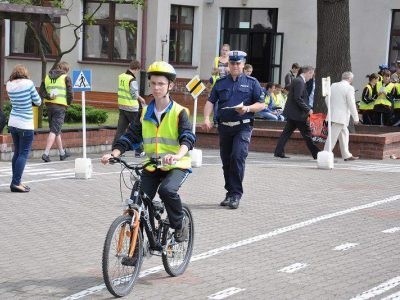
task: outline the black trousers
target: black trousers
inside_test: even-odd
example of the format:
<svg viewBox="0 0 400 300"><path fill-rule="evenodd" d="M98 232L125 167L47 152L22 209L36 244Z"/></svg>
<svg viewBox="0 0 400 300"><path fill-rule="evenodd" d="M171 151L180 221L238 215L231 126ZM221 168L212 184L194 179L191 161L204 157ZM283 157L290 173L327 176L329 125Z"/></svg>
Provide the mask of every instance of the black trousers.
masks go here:
<svg viewBox="0 0 400 300"><path fill-rule="evenodd" d="M278 141L274 154L280 156L285 154L284 148L288 140L294 131L298 129L306 143L307 147L315 160L320 149L313 143L312 139L310 127L306 121L299 121L288 119L286 121L286 125Z"/></svg>
<svg viewBox="0 0 400 300"><path fill-rule="evenodd" d="M114 138L113 145L114 145L117 140L124 134L128 127L130 123L138 119L138 112L127 111L119 109L119 117L118 121L117 130Z"/></svg>
<svg viewBox="0 0 400 300"><path fill-rule="evenodd" d="M163 171L158 168L155 172L151 172L144 170L142 174L142 189L152 200L155 196L157 189L161 200L163 201L168 215L171 227L175 229L181 227L182 223L183 213L181 199L177 192L191 171L187 170L179 169L173 169L169 171Z"/></svg>
<svg viewBox="0 0 400 300"><path fill-rule="evenodd" d="M139 122L140 115L140 111L135 112L129 111L127 111L119 109L119 117L118 121L117 130L114 138L113 145L115 145L116 141L125 133L128 127L131 122ZM139 153L143 152L143 147L139 147L141 148L134 150Z"/></svg>

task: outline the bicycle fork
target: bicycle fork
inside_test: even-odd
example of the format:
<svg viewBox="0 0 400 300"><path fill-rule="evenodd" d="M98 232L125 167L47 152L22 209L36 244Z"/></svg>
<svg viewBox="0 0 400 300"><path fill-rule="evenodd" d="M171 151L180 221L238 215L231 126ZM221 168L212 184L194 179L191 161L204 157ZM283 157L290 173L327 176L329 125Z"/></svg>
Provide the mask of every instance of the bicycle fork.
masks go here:
<svg viewBox="0 0 400 300"><path fill-rule="evenodd" d="M117 245L117 253L120 254L122 250L123 246L123 242L126 234L127 235L128 235L130 239L129 254L128 253L129 258L132 258L136 247L136 243L138 235L139 226L140 218L139 213L137 210L133 210L132 222L131 227L134 229L127 232L126 233L125 228L126 224L123 225L119 234L119 239Z"/></svg>

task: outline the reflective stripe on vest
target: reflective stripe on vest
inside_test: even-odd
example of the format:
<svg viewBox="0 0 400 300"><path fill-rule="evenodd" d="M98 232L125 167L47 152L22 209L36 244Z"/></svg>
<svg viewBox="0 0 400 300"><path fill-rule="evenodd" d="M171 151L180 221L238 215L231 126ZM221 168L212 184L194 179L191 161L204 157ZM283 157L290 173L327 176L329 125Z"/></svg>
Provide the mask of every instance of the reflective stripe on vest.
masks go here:
<svg viewBox="0 0 400 300"><path fill-rule="evenodd" d="M180 146L178 139L179 135L178 129L179 115L183 109L187 109L173 101L172 107L167 111L158 127L152 120L147 120L142 116L142 134L145 154L149 157L163 157L168 154L176 154L179 152ZM191 159L189 153L188 153L173 165L165 165L160 169L167 171L176 168L187 169L191 168ZM143 109L143 116L145 116L149 105ZM147 167L147 171L154 171L155 167Z"/></svg>
<svg viewBox="0 0 400 300"><path fill-rule="evenodd" d="M121 109L134 111L138 109L139 105L138 100L133 98L130 92L130 83L134 78L133 76L129 74L123 73L118 76L118 105Z"/></svg>
<svg viewBox="0 0 400 300"><path fill-rule="evenodd" d="M377 105L384 105L390 107L392 106L392 104L390 100L388 100L385 94L380 94L377 98L374 103L375 107ZM390 94L391 93L394 86L393 83L389 83L385 86L383 86L384 90L385 90L386 94ZM379 93L380 89L377 89L378 93Z"/></svg>
<svg viewBox="0 0 400 300"><path fill-rule="evenodd" d="M359 109L364 111L369 110L373 110L373 108L375 104L375 102L373 101L370 103L365 103L362 98L359 105ZM369 96L372 96L373 92L372 87L370 84L368 84L364 87L368 88L369 92Z"/></svg>
<svg viewBox="0 0 400 300"><path fill-rule="evenodd" d="M51 79L48 75L45 78L45 84L46 90L49 95L55 95L55 99L45 99L45 103L60 104L58 105L68 106L66 96L66 86L65 79L68 75L64 74L55 79Z"/></svg>

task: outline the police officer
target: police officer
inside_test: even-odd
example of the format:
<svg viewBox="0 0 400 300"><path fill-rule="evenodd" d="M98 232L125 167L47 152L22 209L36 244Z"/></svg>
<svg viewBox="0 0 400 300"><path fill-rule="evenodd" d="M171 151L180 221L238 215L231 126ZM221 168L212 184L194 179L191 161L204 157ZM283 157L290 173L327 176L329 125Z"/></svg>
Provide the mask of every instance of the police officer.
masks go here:
<svg viewBox="0 0 400 300"><path fill-rule="evenodd" d="M222 206L228 206L233 209L238 208L243 192L242 182L244 177L245 161L248 154L248 150L253 126L254 113L264 109L264 93L257 79L244 74L243 70L247 54L242 51L229 51L229 68L230 74L218 80L212 90L209 98L204 107L204 122L203 127L208 131L212 126L210 119L210 115L213 109L214 104L218 103L218 126L220 149L220 155L222 162L225 182L226 196L224 200L219 204Z"/></svg>

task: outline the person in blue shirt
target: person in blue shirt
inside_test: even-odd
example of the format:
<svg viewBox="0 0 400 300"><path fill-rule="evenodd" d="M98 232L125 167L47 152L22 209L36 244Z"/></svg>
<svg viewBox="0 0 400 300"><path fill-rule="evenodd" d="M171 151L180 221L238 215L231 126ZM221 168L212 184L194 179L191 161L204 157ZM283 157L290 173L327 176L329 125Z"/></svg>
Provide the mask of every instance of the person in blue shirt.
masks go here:
<svg viewBox="0 0 400 300"><path fill-rule="evenodd" d="M215 102L218 106L217 116L219 137L220 155L222 162L226 193L225 199L219 204L222 206L228 206L233 209L237 209L243 193L243 188L242 183L244 176L245 164L253 126L254 114L264 108L264 92L256 78L243 74L243 70L247 54L242 51L229 51L229 68L230 74L219 79L214 86L204 108L204 121L203 128L210 130L212 126L210 118Z"/></svg>

